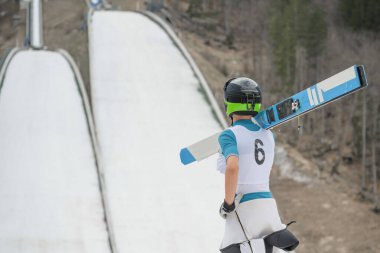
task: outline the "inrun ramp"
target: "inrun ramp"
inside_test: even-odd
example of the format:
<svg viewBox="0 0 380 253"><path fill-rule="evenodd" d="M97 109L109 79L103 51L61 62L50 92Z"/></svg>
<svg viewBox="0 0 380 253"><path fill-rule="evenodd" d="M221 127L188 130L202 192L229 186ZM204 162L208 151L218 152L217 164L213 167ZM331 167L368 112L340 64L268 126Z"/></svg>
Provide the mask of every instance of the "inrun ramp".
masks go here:
<svg viewBox="0 0 380 253"><path fill-rule="evenodd" d="M96 164L82 99L80 95L74 74L66 58L58 52L25 50L16 53L8 66L0 91L0 243L0 252L15 253L67 252L74 253L108 253L110 249L98 181Z"/></svg>
<svg viewBox="0 0 380 253"><path fill-rule="evenodd" d="M92 101L97 132L104 169L116 244L119 252L192 252L217 252L223 233L223 221L218 214L219 207L224 196L224 178L215 171L215 155L204 162L184 168L179 161L179 151L184 144L193 142L221 130L211 110L189 65L181 53L161 27L142 14L116 11L95 11L89 18L90 65L91 69Z"/></svg>

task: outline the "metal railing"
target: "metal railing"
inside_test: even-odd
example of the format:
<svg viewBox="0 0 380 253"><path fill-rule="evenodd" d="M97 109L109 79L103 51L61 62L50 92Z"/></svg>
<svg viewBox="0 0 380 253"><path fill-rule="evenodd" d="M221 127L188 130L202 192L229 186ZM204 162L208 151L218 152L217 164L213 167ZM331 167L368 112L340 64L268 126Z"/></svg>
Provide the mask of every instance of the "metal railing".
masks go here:
<svg viewBox="0 0 380 253"><path fill-rule="evenodd" d="M44 45L43 38L43 27L42 8L42 4L41 0L31 0L29 5L28 8L28 12L27 17L28 15L27 26L27 34L30 45L33 49L43 49Z"/></svg>

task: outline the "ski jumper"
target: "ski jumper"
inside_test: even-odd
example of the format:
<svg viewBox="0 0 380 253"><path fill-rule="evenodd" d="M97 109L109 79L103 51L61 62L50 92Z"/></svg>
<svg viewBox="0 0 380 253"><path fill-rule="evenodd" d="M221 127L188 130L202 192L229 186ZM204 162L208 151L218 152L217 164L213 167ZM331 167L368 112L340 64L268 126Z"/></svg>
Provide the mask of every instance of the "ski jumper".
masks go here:
<svg viewBox="0 0 380 253"><path fill-rule="evenodd" d="M239 170L236 194L244 194L235 212L227 216L226 220L224 236L220 248L223 252L252 252L247 243L247 236L249 240L264 238L262 237L287 227L281 222L275 199L272 196L269 186L269 178L274 159L274 152L275 144L274 137L271 131L261 128L250 120L238 120L229 128L222 132L218 139L220 147L220 154L217 163L217 169L224 174L226 167L226 161L229 156L237 156L239 159ZM222 250L232 245L242 243L239 251L230 251ZM273 249L273 252L284 252L279 249ZM257 250L255 252L265 252L265 249Z"/></svg>

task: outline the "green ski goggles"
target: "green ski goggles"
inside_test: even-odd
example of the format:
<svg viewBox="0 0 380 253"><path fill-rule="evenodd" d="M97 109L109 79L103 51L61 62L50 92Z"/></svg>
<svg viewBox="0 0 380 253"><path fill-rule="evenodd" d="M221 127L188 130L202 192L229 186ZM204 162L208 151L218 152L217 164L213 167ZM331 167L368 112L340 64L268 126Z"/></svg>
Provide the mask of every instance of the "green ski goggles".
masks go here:
<svg viewBox="0 0 380 253"><path fill-rule="evenodd" d="M230 117L232 113L241 113L244 115L251 115L255 116L260 110L261 107L261 103L257 103L253 104L249 103L236 103L224 101L225 103L226 114Z"/></svg>

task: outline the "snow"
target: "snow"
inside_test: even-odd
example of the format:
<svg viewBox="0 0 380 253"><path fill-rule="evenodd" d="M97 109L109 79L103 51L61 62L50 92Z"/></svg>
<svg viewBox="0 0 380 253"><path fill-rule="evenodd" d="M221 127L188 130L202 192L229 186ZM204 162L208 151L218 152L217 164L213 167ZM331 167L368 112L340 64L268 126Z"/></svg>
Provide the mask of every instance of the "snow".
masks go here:
<svg viewBox="0 0 380 253"><path fill-rule="evenodd" d="M72 72L68 63L59 53L43 51L21 51L15 55L8 68L0 95L0 225L0 252L14 253L69 252L97 252L110 253L100 194L94 157L81 98Z"/></svg>
<svg viewBox="0 0 380 253"><path fill-rule="evenodd" d="M302 168L309 170L306 168L310 168L310 164L297 152L293 151L293 155L289 156L287 149L283 146L277 145L275 149L275 155L276 159L274 160L274 164L279 168L280 176L284 178L288 178L300 183L311 183L313 178L303 172L302 174L299 170Z"/></svg>
<svg viewBox="0 0 380 253"><path fill-rule="evenodd" d="M164 31L156 24L141 14L129 12L109 11L95 11L89 26L90 59L93 109L104 167L107 189L116 242L119 252L218 252L225 224L218 214L219 206L224 196L223 186L224 180L215 169L215 156L186 167L180 164L179 153L181 148L221 130L201 92L199 84L187 62Z"/></svg>

